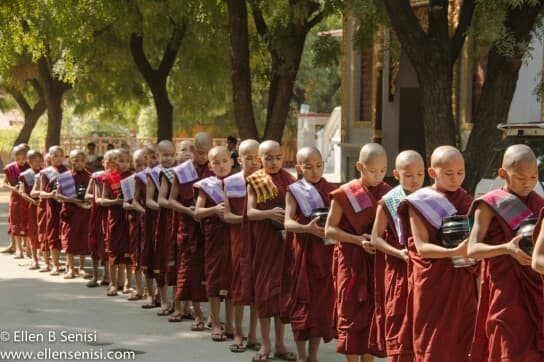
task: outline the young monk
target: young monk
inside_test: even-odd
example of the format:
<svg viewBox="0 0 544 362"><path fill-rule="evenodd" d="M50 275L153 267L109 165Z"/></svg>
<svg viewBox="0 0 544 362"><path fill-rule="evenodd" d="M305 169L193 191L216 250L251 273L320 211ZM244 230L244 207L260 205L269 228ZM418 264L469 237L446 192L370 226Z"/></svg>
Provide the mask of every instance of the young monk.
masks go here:
<svg viewBox="0 0 544 362"><path fill-rule="evenodd" d="M41 169L35 176L34 184L30 193L30 195L33 199L38 200L37 209L37 230L40 249L44 263L44 267L38 270L41 272L50 272L51 270L49 249L47 248L46 237L46 214L47 200L40 197L41 181ZM51 163L50 155L46 152L44 159L45 166L49 167Z"/></svg>
<svg viewBox="0 0 544 362"><path fill-rule="evenodd" d="M345 354L348 361L372 361L372 353L376 353L369 348L369 332L374 309L373 292L373 249L367 244L369 240L378 200L391 189L383 181L387 165L387 157L385 149L380 144L370 143L362 147L356 167L360 174L360 178L351 181L331 193L331 206L325 229L325 236L330 239L337 240L333 260L333 277L335 288L336 331L338 335L337 352Z"/></svg>
<svg viewBox="0 0 544 362"><path fill-rule="evenodd" d="M454 267L452 257L466 257L467 240L462 241L457 247L449 248L442 246L441 230L443 219L448 216L467 214L473 198L460 187L465 177L464 160L459 150L451 146L441 146L434 150L431 156L431 166L428 170L429 175L434 181L433 185L410 194L399 206L398 210L402 231L402 243L407 244L410 260L410 267L412 271L408 314L413 316L412 330L414 355L417 361L467 361L475 322L477 298L476 277L477 266Z"/></svg>
<svg viewBox="0 0 544 362"><path fill-rule="evenodd" d="M89 249L92 261L92 274L91 279L87 282L86 286L92 288L98 286L99 272L99 264L102 263L104 269L100 283L100 285L109 285L109 273L108 260L105 245L105 237L104 226L107 214L107 209L96 203L96 199L99 198L102 192L102 176L105 171L95 171L91 176L87 189L85 198L90 204L89 231L88 235ZM102 163L105 165L106 163L103 159Z"/></svg>
<svg viewBox="0 0 544 362"><path fill-rule="evenodd" d="M226 334L233 331L232 320L232 311L229 294L230 284L230 243L228 237L228 225L223 221L224 215L224 202L223 179L231 173L233 163L228 149L223 146L218 146L211 149L208 154L211 170L215 175L196 182L194 186L197 191L197 198L195 206L195 217L202 221L205 244L205 263L206 289L210 305L210 312L212 323L211 337L213 341L225 341L227 338ZM226 320L225 333L223 333L220 318L220 303L222 298L227 298L226 303Z"/></svg>
<svg viewBox="0 0 544 362"><path fill-rule="evenodd" d="M40 194L40 198L47 200L46 209L46 246L50 251L53 262L53 269L50 275L60 275L60 266L59 259L61 247L60 234L60 214L61 204L55 198L56 190L57 186L56 179L59 174L68 171L63 164L65 158L64 151L60 146L51 146L48 152L51 158L51 166L46 168L41 171Z"/></svg>
<svg viewBox="0 0 544 362"><path fill-rule="evenodd" d="M471 232L469 248L469 257L484 259L481 276L481 289L476 328L471 354L471 361L542 361L544 354L544 337L542 321L544 320L543 288L540 275L531 268L531 256L526 254L519 247L521 236L514 237L516 230L524 219L535 217L544 206L544 199L533 191L538 179L538 171L536 158L532 150L526 145L517 144L509 147L505 152L499 174L505 181L505 186L490 192L476 200L471 210L474 216L474 224Z"/></svg>
<svg viewBox="0 0 544 362"><path fill-rule="evenodd" d="M190 330L197 331L203 331L205 327L202 311L199 304L207 300L205 285L204 258L204 244L203 237L199 222L195 217L194 210L195 200L193 188L193 184L202 179L213 175L209 168L208 153L213 144L213 139L209 134L201 132L194 136L194 161L189 160L173 168L176 176L169 199L172 208L181 215L177 234L179 249L179 266L177 280L176 301L192 302L195 316Z"/></svg>
<svg viewBox="0 0 544 362"><path fill-rule="evenodd" d="M544 275L544 229L543 225L544 215L544 208L542 208L533 234L533 238L535 245L532 257L532 268L537 272Z"/></svg>
<svg viewBox="0 0 544 362"><path fill-rule="evenodd" d="M133 195L124 195L123 208L127 211L127 215L129 226L130 248L131 266L135 281L135 290L128 298L129 301L135 301L143 298L143 292L141 262L141 250L143 238L143 226L145 210L142 204L142 194L140 191L142 177L145 181L145 170L148 163L145 149L139 149L134 152L132 159L135 173L134 177L133 188L127 192L133 191ZM127 178L127 183L130 184L129 178ZM145 206L145 199L143 203Z"/></svg>
<svg viewBox="0 0 544 362"><path fill-rule="evenodd" d="M402 152L397 156L393 173L394 177L399 181L399 185L384 195L378 203L375 220L371 236L371 245L377 250L385 254L384 298L385 311L384 322L385 329L386 351L387 356L390 361L408 362L413 360L411 325L407 315L406 303L408 296L408 252L405 245L399 240L400 230L397 211L398 206L407 196L421 188L423 184L425 175L424 161L420 154L415 151L408 150ZM382 281L376 279L377 283Z"/></svg>
<svg viewBox="0 0 544 362"><path fill-rule="evenodd" d="M43 166L43 156L38 152L34 150L27 151L27 157L30 168L22 172L19 177L20 183L20 195L28 202L28 214L27 218L28 222L27 227L28 227L27 234L29 244L30 244L33 262L29 268L31 270L35 270L39 269L39 263L38 252L40 249L40 242L38 234L38 208L39 200L32 197L31 192L34 186L36 178Z"/></svg>
<svg viewBox="0 0 544 362"><path fill-rule="evenodd" d="M172 211L169 207L168 198L174 177L174 173L170 168L175 165L176 152L174 144L170 141L164 140L159 142L158 147L158 157L160 165L160 173L156 176L154 175L155 169L151 175L151 182L148 182L146 205L150 208L156 210L158 214L154 239L153 258L153 270L161 302L161 307L156 315L163 316L170 315L173 311L173 303L169 306L168 299L168 286L172 286L175 290L175 281L168 280L168 270L175 267L175 259L170 267L170 262L169 253L171 244L175 242L171 239L172 233Z"/></svg>
<svg viewBox="0 0 544 362"><path fill-rule="evenodd" d="M250 267L243 268L241 259L244 246L248 248L250 240L242 240L243 234L241 228L245 215L245 205L247 201L247 177L260 168L260 163L258 159L259 142L249 139L241 142L239 148L239 157L238 161L243 170L224 179L225 200L224 205L224 216L225 222L229 223L230 239L231 280L230 291L231 301L233 305L234 329L234 341L228 348L233 352L243 352L247 349L259 349L260 345L257 341L256 333L257 323L256 311L251 301L246 300L243 295L243 279L249 279L251 272ZM244 333L243 326L244 305L250 305L250 315L249 328L246 345L243 344Z"/></svg>
<svg viewBox="0 0 544 362"><path fill-rule="evenodd" d="M312 147L306 147L298 150L296 170L303 178L289 186L286 197L285 230L294 232L294 265L296 265L294 294L292 298L292 310L290 318L292 328L297 347L298 361L317 361L318 351L321 337L326 342L330 341L335 335L333 320L334 296L334 288L331 269L333 252L333 247L324 243L324 227L319 225L320 217L312 218L312 212L318 208L329 208L329 195L336 187L323 178L323 162L321 154L318 150ZM308 351L306 345L309 340Z"/></svg>
<svg viewBox="0 0 544 362"><path fill-rule="evenodd" d="M25 207L26 203L20 195L18 185L20 174L29 168L27 161L27 149L20 145L14 148L12 152L15 161L6 165L4 169L5 177L3 186L10 190L10 196L8 214L8 233L10 241L10 245L1 252L8 253L14 253L17 251L16 259L20 259L24 258L23 244L23 240L27 235L27 211Z"/></svg>
<svg viewBox="0 0 544 362"><path fill-rule="evenodd" d="M284 343L284 325L279 317L280 311L280 287L283 266L278 261L282 258L286 241L278 227L283 227L285 212L285 196L288 186L296 180L282 166L282 155L280 145L274 141L264 141L259 147L258 153L263 169L257 171L248 177L248 192L247 217L250 222L251 234L255 244L254 258L252 262L255 296L255 302L259 317L263 342L260 350L253 358L254 362L268 359L272 349L270 335L271 318L274 318L276 351L274 355L277 358L291 361L297 358L292 352L288 352ZM279 226L274 226L273 221Z"/></svg>
<svg viewBox="0 0 544 362"><path fill-rule="evenodd" d="M89 185L90 173L85 169L86 161L86 155L82 151L76 150L72 150L69 154L69 161L73 169L57 176L59 186L56 191L56 199L62 203L60 214L60 222L62 251L66 252L67 262L67 268L64 279L73 279L79 275L85 276L84 266L85 256L89 254L88 241L88 222L90 215L90 211L83 199L78 198L78 190ZM76 270L74 262L74 255L79 255L79 270Z"/></svg>
<svg viewBox="0 0 544 362"><path fill-rule="evenodd" d="M110 284L107 292L107 296L116 296L118 293L118 289L123 287L120 283L124 276L125 267L130 264L130 244L128 229L128 225L125 213L122 207L124 201L121 197L120 182L123 179L131 175L129 153L124 150L116 149L103 157L106 161L107 171L102 175L103 183L102 196L95 201L104 207L108 209L106 237L106 250L108 254L108 261L110 272Z"/></svg>

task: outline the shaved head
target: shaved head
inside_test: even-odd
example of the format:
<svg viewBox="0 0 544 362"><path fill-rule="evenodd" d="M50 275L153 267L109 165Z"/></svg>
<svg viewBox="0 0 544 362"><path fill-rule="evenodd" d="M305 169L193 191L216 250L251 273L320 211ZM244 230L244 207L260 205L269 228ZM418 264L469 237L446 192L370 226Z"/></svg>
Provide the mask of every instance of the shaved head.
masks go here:
<svg viewBox="0 0 544 362"><path fill-rule="evenodd" d="M281 147L279 143L275 141L271 140L266 140L268 141L263 141L259 146L259 151L258 149L259 156L261 156L268 152L275 150L280 150L281 152Z"/></svg>
<svg viewBox="0 0 544 362"><path fill-rule="evenodd" d="M446 145L444 146L440 146L436 148L433 152L431 156L431 167L434 168L443 166L449 162L453 160L460 159L464 162L464 158L459 150L452 146Z"/></svg>
<svg viewBox="0 0 544 362"><path fill-rule="evenodd" d="M86 154L82 151L78 149L73 149L75 150L70 151L69 156L71 158L81 157L86 158Z"/></svg>
<svg viewBox="0 0 544 362"><path fill-rule="evenodd" d="M195 147L212 147L213 145L213 138L208 133L204 132L198 132L194 137L194 141Z"/></svg>
<svg viewBox="0 0 544 362"><path fill-rule="evenodd" d="M382 145L375 143L368 143L363 146L360 151L359 157L359 161L361 164L365 164L369 161L379 158L383 157L387 158L387 154L386 151Z"/></svg>
<svg viewBox="0 0 544 362"><path fill-rule="evenodd" d="M398 154L396 158L395 164L395 168L397 169L401 169L406 166L410 164L421 163L421 165L424 165L424 161L422 157L418 152L411 150L405 150Z"/></svg>
<svg viewBox="0 0 544 362"><path fill-rule="evenodd" d="M507 148L503 157L502 168L509 170L514 170L518 168L521 164L532 164L536 165L537 163L536 157L533 151L529 146L522 144L516 144Z"/></svg>
<svg viewBox="0 0 544 362"><path fill-rule="evenodd" d="M147 156L147 150L145 149L137 149L133 154L133 161L139 160Z"/></svg>
<svg viewBox="0 0 544 362"><path fill-rule="evenodd" d="M210 162L216 157L219 155L224 154L226 154L230 156L230 152L226 146L214 146L208 153L208 158Z"/></svg>
<svg viewBox="0 0 544 362"><path fill-rule="evenodd" d="M171 153L175 152L175 147L173 143L169 140L163 140L159 142L157 148L159 153Z"/></svg>
<svg viewBox="0 0 544 362"><path fill-rule="evenodd" d="M298 151L296 156L297 164L301 164L305 161L312 157L317 157L321 159L322 159L322 156L320 152L317 148L313 147L303 147Z"/></svg>
<svg viewBox="0 0 544 362"><path fill-rule="evenodd" d="M258 152L259 146L259 142L253 139L247 139L243 141L242 141L239 146L239 155L242 156L250 152Z"/></svg>

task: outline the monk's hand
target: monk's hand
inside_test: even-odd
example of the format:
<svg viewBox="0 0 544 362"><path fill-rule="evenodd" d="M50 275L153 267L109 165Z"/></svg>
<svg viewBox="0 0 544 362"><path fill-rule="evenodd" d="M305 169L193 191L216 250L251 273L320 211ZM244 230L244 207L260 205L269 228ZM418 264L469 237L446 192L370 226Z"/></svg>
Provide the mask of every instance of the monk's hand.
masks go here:
<svg viewBox="0 0 544 362"><path fill-rule="evenodd" d="M219 217L223 218L224 214L224 203L222 202L218 204L217 204L215 208L216 212L216 213Z"/></svg>
<svg viewBox="0 0 544 362"><path fill-rule="evenodd" d="M371 244L370 239L370 235L368 234L363 234L363 238L361 242L362 244L363 249L368 253L372 255L374 255L376 251L375 247Z"/></svg>
<svg viewBox="0 0 544 362"><path fill-rule="evenodd" d="M320 222L320 217L318 216L313 219L306 227L307 227L308 233L312 234L320 238L324 238L324 228L318 225L319 220Z"/></svg>
<svg viewBox="0 0 544 362"><path fill-rule="evenodd" d="M275 207L269 210L269 219L270 219L282 224L284 223L285 215L285 211L283 208L277 207Z"/></svg>
<svg viewBox="0 0 544 362"><path fill-rule="evenodd" d="M524 251L520 249L519 244L519 243L523 237L523 235L519 235L515 237L507 244L507 247L508 253L522 265L531 265L531 260L532 262L531 256L527 255Z"/></svg>
<svg viewBox="0 0 544 362"><path fill-rule="evenodd" d="M455 248L457 255L464 257L467 257L468 255L468 250L469 240L468 238L464 240Z"/></svg>
<svg viewBox="0 0 544 362"><path fill-rule="evenodd" d="M133 208L132 204L126 201L124 201L123 204L123 209L128 210L132 210Z"/></svg>
<svg viewBox="0 0 544 362"><path fill-rule="evenodd" d="M403 261L408 262L409 258L408 250L406 249L403 249L399 250L399 256Z"/></svg>

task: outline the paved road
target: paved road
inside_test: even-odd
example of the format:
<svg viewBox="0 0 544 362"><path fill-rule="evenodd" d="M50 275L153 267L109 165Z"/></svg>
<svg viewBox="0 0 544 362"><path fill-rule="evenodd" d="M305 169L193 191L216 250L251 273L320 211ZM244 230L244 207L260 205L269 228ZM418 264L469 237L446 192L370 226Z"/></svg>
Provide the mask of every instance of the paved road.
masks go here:
<svg viewBox="0 0 544 362"><path fill-rule="evenodd" d="M235 354L228 351L228 343L212 342L207 332L189 332L189 322L168 323L165 317L156 317L156 310L144 310L140 308L140 302L128 302L127 296L107 297L105 287L92 289L84 287L84 279L67 280L29 270L19 264L29 262L16 260L7 255L0 255L0 286L1 296L0 353L20 351L42 353L39 357L46 356L45 360L53 360L55 351L94 351L94 353L113 351L134 351L136 361L249 361L253 353L248 351L241 354ZM0 190L0 247L7 245L6 227L7 221L7 193ZM335 342L331 342L321 347L321 361L344 361L344 357L334 353ZM294 352L295 348L289 326L286 334L290 349ZM49 336L57 338L56 343L49 343ZM74 338L78 342L60 341L68 338ZM94 356L83 360L98 359ZM4 356L4 360L15 360ZM51 353L44 350L49 346ZM13 338L19 338L19 342L15 342ZM32 343L31 338L38 339ZM50 353L48 359L46 353Z"/></svg>

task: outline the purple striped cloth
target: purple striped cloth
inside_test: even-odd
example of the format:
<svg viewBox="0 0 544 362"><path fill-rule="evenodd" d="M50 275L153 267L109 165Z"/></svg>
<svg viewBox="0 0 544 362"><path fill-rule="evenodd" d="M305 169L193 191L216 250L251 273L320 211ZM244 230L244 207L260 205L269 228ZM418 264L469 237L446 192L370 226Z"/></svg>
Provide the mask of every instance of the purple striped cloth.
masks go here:
<svg viewBox="0 0 544 362"><path fill-rule="evenodd" d="M149 175L154 184L158 191L159 188L160 190L160 179L159 177L163 167L162 165L159 165L153 168L148 171L147 175Z"/></svg>
<svg viewBox="0 0 544 362"><path fill-rule="evenodd" d="M411 194L406 198L422 215L434 228L439 229L441 228L443 218L449 216L454 215L458 212L455 207L445 196L431 188L427 187L419 190Z"/></svg>
<svg viewBox="0 0 544 362"><path fill-rule="evenodd" d="M151 170L148 166L148 168L135 174L135 177L144 185L146 185L147 181L147 175L150 171Z"/></svg>
<svg viewBox="0 0 544 362"><path fill-rule="evenodd" d="M194 186L199 188L203 190L212 200L218 204L225 201L224 200L223 182L215 176L211 176L201 180L195 183Z"/></svg>
<svg viewBox="0 0 544 362"><path fill-rule="evenodd" d="M533 216L532 211L528 208L525 205L518 197L502 189L496 189L484 195L475 201L475 202L479 200L483 201L493 209L508 225L513 230L517 230L522 221ZM470 210L474 207L475 203L474 203Z"/></svg>
<svg viewBox="0 0 544 362"><path fill-rule="evenodd" d="M129 201L133 200L135 191L135 176L133 175L123 179L120 181L121 189L122 194L125 201Z"/></svg>
<svg viewBox="0 0 544 362"><path fill-rule="evenodd" d="M368 208L372 207L373 205L372 201L367 193L365 188L361 184L360 180L353 180L341 186L347 197L353 209L356 214L361 212Z"/></svg>
<svg viewBox="0 0 544 362"><path fill-rule="evenodd" d="M35 173L31 167L20 174L19 179L23 181L27 186L27 187L32 188L34 184L35 180Z"/></svg>
<svg viewBox="0 0 544 362"><path fill-rule="evenodd" d="M192 161L188 160L181 164L174 167L173 170L178 180L179 184L185 184L194 181L198 179L198 174L196 170Z"/></svg>
<svg viewBox="0 0 544 362"><path fill-rule="evenodd" d="M227 197L232 198L244 198L247 193L247 187L244 175L244 170L239 172L224 179L225 190Z"/></svg>
<svg viewBox="0 0 544 362"><path fill-rule="evenodd" d="M58 173L58 171L52 166L50 166L46 168L42 170L41 169L41 174L42 174L46 177L49 182L49 183L53 183L57 177Z"/></svg>
<svg viewBox="0 0 544 362"><path fill-rule="evenodd" d="M59 189L63 195L69 198L76 198L77 194L75 186L75 181L71 171L67 171L63 173L62 173L57 176L58 186L59 184Z"/></svg>
<svg viewBox="0 0 544 362"><path fill-rule="evenodd" d="M319 208L325 208L325 204L320 194L314 185L304 179L300 180L288 186L290 191L296 199L298 205L305 217L310 217L314 209Z"/></svg>

